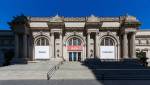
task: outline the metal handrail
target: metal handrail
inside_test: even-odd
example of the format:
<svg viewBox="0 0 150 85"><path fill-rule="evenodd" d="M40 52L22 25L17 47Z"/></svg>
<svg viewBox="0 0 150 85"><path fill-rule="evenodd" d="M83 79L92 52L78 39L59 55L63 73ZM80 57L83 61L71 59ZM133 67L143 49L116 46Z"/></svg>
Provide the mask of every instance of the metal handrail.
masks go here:
<svg viewBox="0 0 150 85"><path fill-rule="evenodd" d="M47 73L47 80L49 80L55 72L57 70L58 70L63 63L65 61L61 61L61 62L49 69L49 71Z"/></svg>

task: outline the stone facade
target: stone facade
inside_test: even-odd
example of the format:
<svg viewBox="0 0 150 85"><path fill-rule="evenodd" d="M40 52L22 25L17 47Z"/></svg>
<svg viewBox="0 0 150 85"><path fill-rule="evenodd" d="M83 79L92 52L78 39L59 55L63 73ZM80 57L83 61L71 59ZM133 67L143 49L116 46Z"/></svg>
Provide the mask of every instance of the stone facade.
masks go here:
<svg viewBox="0 0 150 85"><path fill-rule="evenodd" d="M12 41L16 42L12 46L15 52L15 58L11 61L14 62L20 63L22 62L27 63L27 61L32 61L42 59L67 60L65 61L84 61L85 59L92 58L98 58L102 60L114 60L118 61L122 59L136 59L136 51L138 52L142 50L146 51L146 56L149 57L150 46L147 46L150 44L144 44L146 43L150 43L150 35L149 35L150 31L144 31L149 33L146 34L139 30L140 23L137 19L136 17L127 15L128 16L108 17L99 17L92 15L88 17L66 17L55 15L57 16L49 17L28 17L21 15L23 16L18 16L13 20L10 23L11 28L13 29L12 34L13 32L13 37Z"/></svg>

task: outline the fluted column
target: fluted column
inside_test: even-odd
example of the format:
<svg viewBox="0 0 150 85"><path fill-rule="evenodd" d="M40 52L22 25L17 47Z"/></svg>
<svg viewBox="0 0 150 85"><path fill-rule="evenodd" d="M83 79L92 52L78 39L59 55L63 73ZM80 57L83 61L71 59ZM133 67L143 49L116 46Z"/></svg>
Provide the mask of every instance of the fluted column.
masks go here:
<svg viewBox="0 0 150 85"><path fill-rule="evenodd" d="M55 50L55 48L54 44L55 46L54 42L55 44L54 37L54 33L51 33L51 37L52 45L52 57L55 58L55 52L54 54Z"/></svg>
<svg viewBox="0 0 150 85"><path fill-rule="evenodd" d="M135 32L133 32L131 36L131 42L130 40L131 49L130 47L131 51L131 58L136 59L136 55L135 42Z"/></svg>
<svg viewBox="0 0 150 85"><path fill-rule="evenodd" d="M25 60L27 57L27 35L25 33L23 36L23 50L25 52L23 52Z"/></svg>
<svg viewBox="0 0 150 85"><path fill-rule="evenodd" d="M96 47L95 52L95 57L98 58L99 57L98 52L99 54L98 50L99 52L98 47L99 49L98 42L98 33L96 33L95 36L95 49Z"/></svg>
<svg viewBox="0 0 150 85"><path fill-rule="evenodd" d="M90 58L90 33L87 33L87 58Z"/></svg>
<svg viewBox="0 0 150 85"><path fill-rule="evenodd" d="M63 45L62 42L63 44L62 39L62 34L61 32L59 37L60 39L60 57L62 57L63 53L62 55L63 51L62 53L63 49L62 48Z"/></svg>
<svg viewBox="0 0 150 85"><path fill-rule="evenodd" d="M18 58L19 57L18 53L19 55L19 39L17 34L15 34L15 58Z"/></svg>
<svg viewBox="0 0 150 85"><path fill-rule="evenodd" d="M124 33L123 38L123 57L124 59L128 59L128 42L127 33Z"/></svg>

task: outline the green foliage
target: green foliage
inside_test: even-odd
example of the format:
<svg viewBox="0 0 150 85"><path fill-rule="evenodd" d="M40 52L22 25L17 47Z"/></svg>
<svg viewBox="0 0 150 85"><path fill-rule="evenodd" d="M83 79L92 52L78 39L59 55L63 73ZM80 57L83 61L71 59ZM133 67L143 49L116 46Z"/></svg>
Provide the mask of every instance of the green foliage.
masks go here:
<svg viewBox="0 0 150 85"><path fill-rule="evenodd" d="M138 53L137 52L137 57L139 60L145 57L146 57L145 54L146 53L142 51Z"/></svg>
<svg viewBox="0 0 150 85"><path fill-rule="evenodd" d="M145 66L147 66L148 62L147 64L147 59L149 58L146 57L146 53L142 51L138 53L137 52L137 57L141 63Z"/></svg>
<svg viewBox="0 0 150 85"><path fill-rule="evenodd" d="M24 15L22 14L18 16L14 16L12 21L7 23L9 24L7 25L9 25L11 29L14 29L15 26L19 24L27 24L28 22L28 18Z"/></svg>

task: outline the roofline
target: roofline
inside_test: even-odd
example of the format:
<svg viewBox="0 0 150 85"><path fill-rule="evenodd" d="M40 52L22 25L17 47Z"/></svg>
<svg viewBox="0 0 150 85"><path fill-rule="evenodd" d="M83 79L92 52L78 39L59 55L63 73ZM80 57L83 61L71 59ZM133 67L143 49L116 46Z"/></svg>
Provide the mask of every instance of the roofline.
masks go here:
<svg viewBox="0 0 150 85"><path fill-rule="evenodd" d="M89 17L93 14L86 16L65 16L59 15L59 17L70 18L74 18L78 17L81 18L79 17L84 18ZM125 17L127 15L120 15L116 16L118 15L114 16L100 16L94 15L94 16L99 18L100 17L105 17L103 18L112 17ZM26 16L29 17L37 17L46 18L55 17L57 15L53 15L51 16Z"/></svg>
<svg viewBox="0 0 150 85"><path fill-rule="evenodd" d="M0 30L0 32L14 32L11 30Z"/></svg>

